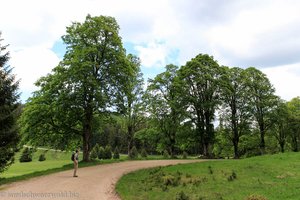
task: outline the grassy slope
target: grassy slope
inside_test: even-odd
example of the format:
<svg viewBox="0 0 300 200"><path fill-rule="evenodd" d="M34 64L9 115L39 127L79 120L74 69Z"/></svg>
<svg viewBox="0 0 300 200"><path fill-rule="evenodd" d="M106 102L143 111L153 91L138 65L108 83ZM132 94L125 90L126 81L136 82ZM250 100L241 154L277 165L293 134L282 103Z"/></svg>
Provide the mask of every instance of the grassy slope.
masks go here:
<svg viewBox="0 0 300 200"><path fill-rule="evenodd" d="M280 200L285 199L294 200L298 200L300 195L300 187L299 183L300 179L300 153L284 153L286 154L269 155L241 160L232 160L214 161L202 163L180 165L148 170L143 170L129 174L121 178L117 185L117 191L124 200L147 199L175 199L179 192L183 191L191 199L207 199L211 200L215 199L242 200L251 195L258 195L263 196L270 200ZM228 180L234 170L237 178L231 181Z"/></svg>

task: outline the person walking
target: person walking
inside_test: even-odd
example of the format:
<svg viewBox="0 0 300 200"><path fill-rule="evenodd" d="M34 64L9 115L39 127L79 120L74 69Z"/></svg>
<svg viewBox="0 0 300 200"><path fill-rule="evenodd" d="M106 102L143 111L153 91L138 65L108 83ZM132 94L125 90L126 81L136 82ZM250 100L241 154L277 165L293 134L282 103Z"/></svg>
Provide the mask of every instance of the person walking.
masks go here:
<svg viewBox="0 0 300 200"><path fill-rule="evenodd" d="M73 177L78 177L77 173L78 167L79 155L79 151L78 148L75 152L75 153L72 157L72 158L74 165L74 170Z"/></svg>

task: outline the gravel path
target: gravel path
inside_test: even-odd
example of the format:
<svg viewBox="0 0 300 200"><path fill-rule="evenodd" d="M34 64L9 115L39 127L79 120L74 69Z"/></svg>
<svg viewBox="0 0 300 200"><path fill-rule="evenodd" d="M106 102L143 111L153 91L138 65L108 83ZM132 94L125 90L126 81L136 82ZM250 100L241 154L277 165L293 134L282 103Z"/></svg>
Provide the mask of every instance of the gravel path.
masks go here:
<svg viewBox="0 0 300 200"><path fill-rule="evenodd" d="M120 200L120 199L114 190L116 183L121 176L127 173L144 168L148 168L158 166L172 165L182 163L200 162L203 160L151 160L149 161L129 161L117 163L94 166L80 169L80 165L78 172L79 177L76 178L72 177L73 170L65 171L53 174L35 178L25 181L18 182L0 187L0 199L7 200L59 200L57 199L66 200L72 199L79 200Z"/></svg>

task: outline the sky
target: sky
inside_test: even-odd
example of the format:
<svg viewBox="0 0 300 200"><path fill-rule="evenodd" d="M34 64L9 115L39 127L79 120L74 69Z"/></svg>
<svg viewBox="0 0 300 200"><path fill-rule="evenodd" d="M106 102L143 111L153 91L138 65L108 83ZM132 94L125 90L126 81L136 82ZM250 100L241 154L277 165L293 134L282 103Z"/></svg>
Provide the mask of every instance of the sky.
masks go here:
<svg viewBox="0 0 300 200"><path fill-rule="evenodd" d="M64 56L65 48L61 38L65 33L66 27L70 26L72 22L84 22L86 15L98 16L102 15L115 17L120 27L120 35L127 53L132 53L140 57L142 64L142 71L146 80L164 71L164 67L169 64L183 65L200 53L212 55L220 65L245 68L252 66L257 68L267 75L276 90L276 94L287 101L300 95L300 4L300 0L125 0L30 0L10 0L1 2L0 23L0 30L2 34L2 45L9 44L8 48L11 58L9 62L10 66L14 68L13 72L20 81L21 101L25 102L37 88L33 84L42 76L48 75Z"/></svg>

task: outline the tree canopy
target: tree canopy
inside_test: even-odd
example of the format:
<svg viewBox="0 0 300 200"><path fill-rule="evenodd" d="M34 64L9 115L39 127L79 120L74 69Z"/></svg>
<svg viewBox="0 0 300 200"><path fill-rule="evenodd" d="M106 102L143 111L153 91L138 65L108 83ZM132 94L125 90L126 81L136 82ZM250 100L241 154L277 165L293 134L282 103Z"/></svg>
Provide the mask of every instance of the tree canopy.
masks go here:
<svg viewBox="0 0 300 200"><path fill-rule="evenodd" d="M19 101L19 96L18 89L19 81L15 79L15 75L12 72L12 68L6 64L9 62L9 53L7 50L7 45L2 45L3 40L1 37L1 31L0 33L0 173L13 163L14 153L16 151L19 138L18 130L16 124L17 117L19 114L19 110L20 106Z"/></svg>

